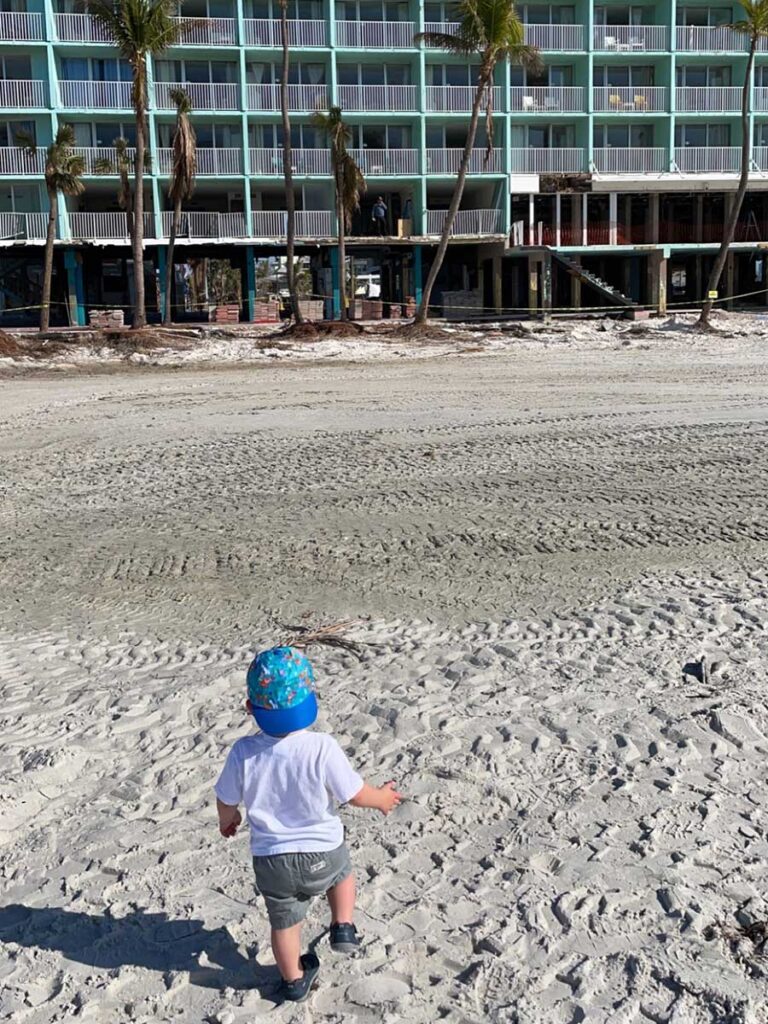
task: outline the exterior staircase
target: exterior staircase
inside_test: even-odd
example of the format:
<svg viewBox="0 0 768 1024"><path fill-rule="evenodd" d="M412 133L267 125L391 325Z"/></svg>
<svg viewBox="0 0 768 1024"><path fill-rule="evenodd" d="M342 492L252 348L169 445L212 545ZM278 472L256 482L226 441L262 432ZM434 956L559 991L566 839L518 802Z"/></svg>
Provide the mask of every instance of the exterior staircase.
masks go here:
<svg viewBox="0 0 768 1024"><path fill-rule="evenodd" d="M567 255L552 249L550 251L553 259L565 268L569 274L577 278L584 284L589 286L610 303L623 307L633 307L637 305L635 301L610 285L592 272L585 269Z"/></svg>

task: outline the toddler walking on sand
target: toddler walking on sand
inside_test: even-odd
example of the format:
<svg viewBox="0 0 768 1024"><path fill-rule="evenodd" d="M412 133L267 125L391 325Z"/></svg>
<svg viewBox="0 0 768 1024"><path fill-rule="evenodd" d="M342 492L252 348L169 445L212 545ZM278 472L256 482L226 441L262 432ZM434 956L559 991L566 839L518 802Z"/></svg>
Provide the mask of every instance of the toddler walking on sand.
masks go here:
<svg viewBox="0 0 768 1024"><path fill-rule="evenodd" d="M308 731L318 716L312 665L302 653L292 647L277 647L258 654L248 670L246 708L255 718L262 732L239 739L232 748L215 788L220 832L224 837L233 837L242 821L237 805L243 804L250 829L250 843L257 888L264 898L270 922L272 948L282 981L279 994L282 1000L305 1001L320 967L315 953L301 953L301 927L312 897L325 892L331 909L330 945L335 952L353 953L360 943L353 920L355 881L341 823L334 803L377 809L387 816L401 800L392 782L378 788L368 785L354 770L336 740L328 734Z"/></svg>

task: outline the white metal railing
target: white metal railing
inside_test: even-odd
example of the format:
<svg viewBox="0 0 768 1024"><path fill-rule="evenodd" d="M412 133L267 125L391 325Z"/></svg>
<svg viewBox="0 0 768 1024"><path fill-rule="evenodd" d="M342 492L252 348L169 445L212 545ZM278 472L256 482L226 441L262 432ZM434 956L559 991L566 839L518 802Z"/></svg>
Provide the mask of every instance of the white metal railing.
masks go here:
<svg viewBox="0 0 768 1024"><path fill-rule="evenodd" d="M93 240L118 240L127 241L129 237L126 212L70 212L68 215L71 237L75 239ZM154 216L150 213L144 213L144 235L151 238L155 238Z"/></svg>
<svg viewBox="0 0 768 1024"><path fill-rule="evenodd" d="M426 172L433 174L457 174L464 154L463 148L431 148L426 150ZM493 149L487 161L485 148L476 148L471 152L469 167L469 173L502 173L504 169L504 150L500 148Z"/></svg>
<svg viewBox="0 0 768 1024"><path fill-rule="evenodd" d="M45 165L45 152L39 148L34 154L23 147L1 147L0 152L0 175L38 175L44 173Z"/></svg>
<svg viewBox="0 0 768 1024"><path fill-rule="evenodd" d="M365 148L348 150L365 175L417 174L419 170L419 149L382 149Z"/></svg>
<svg viewBox="0 0 768 1024"><path fill-rule="evenodd" d="M439 112L448 113L457 112L461 113L471 111L476 92L476 86L427 86L425 91L426 97L426 110L432 112ZM495 85L492 89L492 96L493 108L498 111L503 109L504 97L504 89Z"/></svg>
<svg viewBox="0 0 768 1024"><path fill-rule="evenodd" d="M83 157L85 165L85 173L89 175L94 174L118 174L117 154L114 147L73 147L75 153ZM131 148L126 150L126 159L129 163L131 174L133 171L133 161L135 157L135 149ZM109 164L109 171L105 170Z"/></svg>
<svg viewBox="0 0 768 1024"><path fill-rule="evenodd" d="M341 47L360 48L410 48L414 45L415 25L411 22L363 21L337 21L335 26L336 30L336 45Z"/></svg>
<svg viewBox="0 0 768 1024"><path fill-rule="evenodd" d="M676 50L687 52L743 52L748 50L749 44L747 37L725 26L676 26Z"/></svg>
<svg viewBox="0 0 768 1024"><path fill-rule="evenodd" d="M295 231L297 237L310 238L324 238L331 237L334 233L334 214L330 211L296 211L295 218ZM252 236L259 238L284 238L286 234L287 216L286 211L252 211Z"/></svg>
<svg viewBox="0 0 768 1024"><path fill-rule="evenodd" d="M768 170L768 147L762 146L754 147L753 154L753 159L758 168L762 171Z"/></svg>
<svg viewBox="0 0 768 1024"><path fill-rule="evenodd" d="M199 146L196 150L196 174L201 175L237 175L242 173L242 150L238 148L226 148L204 147ZM173 163L173 148L162 148L155 151L155 155L157 159L157 170L163 174L171 173Z"/></svg>
<svg viewBox="0 0 768 1024"><path fill-rule="evenodd" d="M418 110L418 91L416 85L338 85L337 90L339 106L344 110L359 111L389 111L393 112L414 111Z"/></svg>
<svg viewBox="0 0 768 1024"><path fill-rule="evenodd" d="M593 35L593 48L598 51L617 52L630 52L666 51L668 47L668 27L661 25L607 25L605 26L594 26Z"/></svg>
<svg viewBox="0 0 768 1024"><path fill-rule="evenodd" d="M580 87L552 87L516 86L510 88L510 111L533 112L580 112L584 110L584 89Z"/></svg>
<svg viewBox="0 0 768 1024"><path fill-rule="evenodd" d="M593 149L593 162L595 169L598 173L611 174L639 174L662 173L669 168L668 152L665 148L621 147L610 147Z"/></svg>
<svg viewBox="0 0 768 1024"><path fill-rule="evenodd" d="M634 113L662 112L666 109L667 91L665 87L649 87L645 86L627 87L606 86L593 88L593 109L599 112Z"/></svg>
<svg viewBox="0 0 768 1024"><path fill-rule="evenodd" d="M542 50L580 51L584 49L584 31L582 25L532 24L525 24L524 29L525 42Z"/></svg>
<svg viewBox="0 0 768 1024"><path fill-rule="evenodd" d="M92 16L88 14L68 14L56 13L54 16L57 35L60 41L83 42L112 42L108 30L103 26Z"/></svg>
<svg viewBox="0 0 768 1024"><path fill-rule="evenodd" d="M4 241L23 240L41 240L46 237L48 213L0 213L0 240Z"/></svg>
<svg viewBox="0 0 768 1024"><path fill-rule="evenodd" d="M573 174L582 172L584 168L584 150L580 148L566 147L562 148L512 148L511 153L511 174Z"/></svg>
<svg viewBox="0 0 768 1024"><path fill-rule="evenodd" d="M768 111L768 88L760 86L753 89L753 110L757 112L764 112Z"/></svg>
<svg viewBox="0 0 768 1024"><path fill-rule="evenodd" d="M424 29L425 33L437 33L443 35L455 35L460 27L460 22L438 21L440 22L425 22Z"/></svg>
<svg viewBox="0 0 768 1024"><path fill-rule="evenodd" d="M291 152L292 168L294 174L302 175L317 174L326 175L330 173L330 152L326 149L314 149L292 148ZM283 148L250 148L249 152L250 174L283 176Z"/></svg>
<svg viewBox="0 0 768 1024"><path fill-rule="evenodd" d="M44 39L43 24L43 15L39 13L32 13L0 12L0 40L7 41L16 41L39 40Z"/></svg>
<svg viewBox="0 0 768 1024"><path fill-rule="evenodd" d="M490 235L503 233L503 215L501 210L495 209L468 209L458 211L452 226L451 236L462 236ZM437 211L427 210L427 235L441 235L448 211Z"/></svg>
<svg viewBox="0 0 768 1024"><path fill-rule="evenodd" d="M234 83L188 82L181 83L155 82L155 101L158 108L172 109L176 106L171 96L171 92L176 89L183 89L189 96L193 109L218 110L236 110L239 106L239 86Z"/></svg>
<svg viewBox="0 0 768 1024"><path fill-rule="evenodd" d="M124 81L81 81L59 80L59 89L62 106L78 108L119 109L131 109L131 83Z"/></svg>
<svg viewBox="0 0 768 1024"><path fill-rule="evenodd" d="M741 110L742 92L741 87L677 87L675 94L676 110L682 112L693 112L697 111L712 112L737 112Z"/></svg>
<svg viewBox="0 0 768 1024"><path fill-rule="evenodd" d="M696 173L738 173L740 167L741 153L741 147L676 147L674 151L674 160L677 167L681 172Z"/></svg>
<svg viewBox="0 0 768 1024"><path fill-rule="evenodd" d="M24 108L45 106L47 93L46 84L43 80L30 80L22 79L18 80L4 79L0 81L0 108Z"/></svg>
<svg viewBox="0 0 768 1024"><path fill-rule="evenodd" d="M328 106L328 93L326 84L316 85L288 85L287 90L288 109L292 111L307 111L326 110ZM248 84L247 89L247 104L249 110L278 112L281 108L280 89L279 84Z"/></svg>
<svg viewBox="0 0 768 1024"><path fill-rule="evenodd" d="M244 26L245 43L249 46L272 47L278 47L282 45L280 20L275 19L244 19ZM323 47L326 43L326 24L324 20L288 20L288 33L290 46Z"/></svg>
<svg viewBox="0 0 768 1024"><path fill-rule="evenodd" d="M182 30L179 43L190 45L233 45L237 43L237 19L216 17L204 18L186 18L181 17L173 19L182 26Z"/></svg>
<svg viewBox="0 0 768 1024"><path fill-rule="evenodd" d="M241 212L230 213L191 211L182 211L179 224L178 238L241 238L249 236L246 214ZM173 211L162 211L162 227L163 237L169 237L173 219Z"/></svg>

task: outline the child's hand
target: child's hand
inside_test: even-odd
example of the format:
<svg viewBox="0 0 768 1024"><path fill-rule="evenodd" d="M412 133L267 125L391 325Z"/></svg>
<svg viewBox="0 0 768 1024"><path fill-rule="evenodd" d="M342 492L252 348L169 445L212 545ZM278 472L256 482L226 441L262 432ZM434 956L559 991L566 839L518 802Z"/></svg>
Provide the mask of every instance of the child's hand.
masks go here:
<svg viewBox="0 0 768 1024"><path fill-rule="evenodd" d="M228 838L234 837L238 828L242 821L242 817L239 811L235 810L235 812L226 824L220 821L220 832L223 837Z"/></svg>
<svg viewBox="0 0 768 1024"><path fill-rule="evenodd" d="M392 812L397 805L401 804L402 797L400 793L396 791L394 781L390 781L383 786L379 788L380 803L378 808L385 816Z"/></svg>

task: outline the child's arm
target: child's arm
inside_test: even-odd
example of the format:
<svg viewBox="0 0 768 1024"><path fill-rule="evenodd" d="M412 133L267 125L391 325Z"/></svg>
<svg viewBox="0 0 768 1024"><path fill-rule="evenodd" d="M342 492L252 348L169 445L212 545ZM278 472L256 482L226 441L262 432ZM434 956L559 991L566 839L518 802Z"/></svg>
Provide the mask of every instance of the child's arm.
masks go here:
<svg viewBox="0 0 768 1024"><path fill-rule="evenodd" d="M394 782L389 782L381 787L374 787L364 782L362 789L349 801L352 806L379 810L382 814L387 815L401 802L402 796L396 791Z"/></svg>
<svg viewBox="0 0 768 1024"><path fill-rule="evenodd" d="M233 837L242 821L241 815L237 807L223 803L220 799L217 798L217 809L219 820L219 828L221 835L228 838Z"/></svg>

